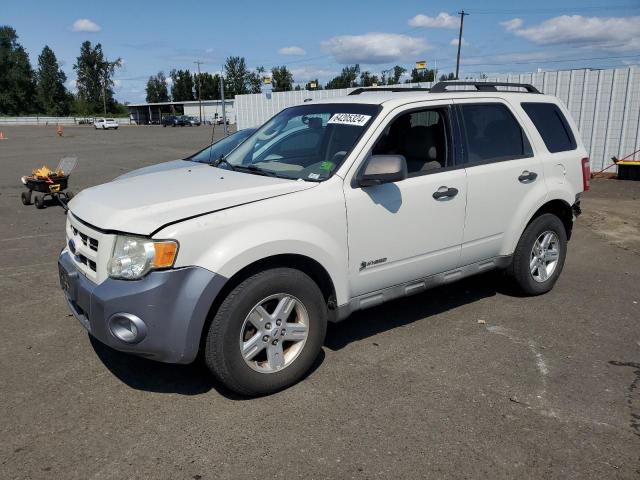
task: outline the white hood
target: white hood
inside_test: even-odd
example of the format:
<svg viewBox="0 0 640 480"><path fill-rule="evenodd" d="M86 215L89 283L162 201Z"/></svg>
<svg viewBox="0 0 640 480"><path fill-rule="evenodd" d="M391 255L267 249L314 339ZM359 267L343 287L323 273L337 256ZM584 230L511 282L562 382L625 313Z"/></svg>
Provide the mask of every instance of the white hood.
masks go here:
<svg viewBox="0 0 640 480"><path fill-rule="evenodd" d="M84 190L74 197L69 204L70 211L78 218L100 229L111 230L143 235L148 235L165 224L214 211L315 187L317 183L277 178L227 170L194 163L191 168L183 168L163 171L119 179Z"/></svg>

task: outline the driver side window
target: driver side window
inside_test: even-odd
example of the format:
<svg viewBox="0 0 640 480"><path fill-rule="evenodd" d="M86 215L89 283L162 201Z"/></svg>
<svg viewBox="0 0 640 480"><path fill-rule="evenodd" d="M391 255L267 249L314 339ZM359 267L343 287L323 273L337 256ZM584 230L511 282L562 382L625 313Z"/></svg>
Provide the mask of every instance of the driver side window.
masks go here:
<svg viewBox="0 0 640 480"><path fill-rule="evenodd" d="M407 162L409 177L432 173L451 165L451 148L448 118L448 109L444 107L412 111L401 115L394 119L387 127L373 148L372 155L378 155L391 154L404 156Z"/></svg>

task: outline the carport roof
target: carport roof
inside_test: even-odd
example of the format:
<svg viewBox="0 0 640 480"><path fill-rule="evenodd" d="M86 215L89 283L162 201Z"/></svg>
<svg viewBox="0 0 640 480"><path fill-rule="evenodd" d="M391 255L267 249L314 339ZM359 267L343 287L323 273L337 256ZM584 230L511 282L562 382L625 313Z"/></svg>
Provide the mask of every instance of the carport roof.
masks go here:
<svg viewBox="0 0 640 480"><path fill-rule="evenodd" d="M146 103L142 103L128 104L127 107L138 107L159 106L182 105L199 105L198 99L193 101L172 101L166 102ZM202 104L209 104L222 103L221 100L202 100ZM233 102L235 99L226 99L225 103Z"/></svg>

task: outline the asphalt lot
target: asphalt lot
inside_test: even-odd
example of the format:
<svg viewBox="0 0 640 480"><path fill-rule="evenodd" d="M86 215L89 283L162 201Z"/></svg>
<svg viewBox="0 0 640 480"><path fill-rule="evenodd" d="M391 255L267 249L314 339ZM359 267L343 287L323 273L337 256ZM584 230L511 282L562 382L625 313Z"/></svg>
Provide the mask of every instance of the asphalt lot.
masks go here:
<svg viewBox="0 0 640 480"><path fill-rule="evenodd" d="M126 127L106 132L81 127L65 128L63 138L56 138L54 127L0 127L9 139L0 143L0 217L4 226L0 235L0 328L0 478L120 479L124 478L187 479L266 478L344 479L403 478L638 478L640 474L640 182L595 180L575 229L565 269L554 291L537 298L515 297L499 274L489 274L359 313L343 323L330 326L326 343L316 367L304 381L278 395L252 400L239 399L212 381L201 365L172 366L124 355L93 342L69 312L59 289L56 260L64 241L64 214L58 205L42 210L20 204L20 177L45 162L53 167L61 156L75 153L81 162L71 178L73 191L103 182L131 169L183 156L204 146L212 134L209 128Z"/></svg>

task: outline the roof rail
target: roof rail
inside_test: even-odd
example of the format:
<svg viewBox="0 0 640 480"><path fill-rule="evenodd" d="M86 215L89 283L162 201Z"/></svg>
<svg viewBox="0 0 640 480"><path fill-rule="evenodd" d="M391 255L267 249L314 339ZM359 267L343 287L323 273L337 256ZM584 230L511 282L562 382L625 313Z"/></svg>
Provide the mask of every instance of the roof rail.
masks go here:
<svg viewBox="0 0 640 480"><path fill-rule="evenodd" d="M455 81L453 82L440 82L431 87L431 93L443 93L449 91L447 87L466 86L472 86L476 88L476 91L487 92L496 92L498 91L496 87L518 87L524 89L529 93L540 94L540 90L529 84L502 82L467 81Z"/></svg>
<svg viewBox="0 0 640 480"><path fill-rule="evenodd" d="M356 89L349 93L349 95L358 95L365 92L397 92L416 91L420 91L427 92L431 90L429 88L411 87L361 87Z"/></svg>

